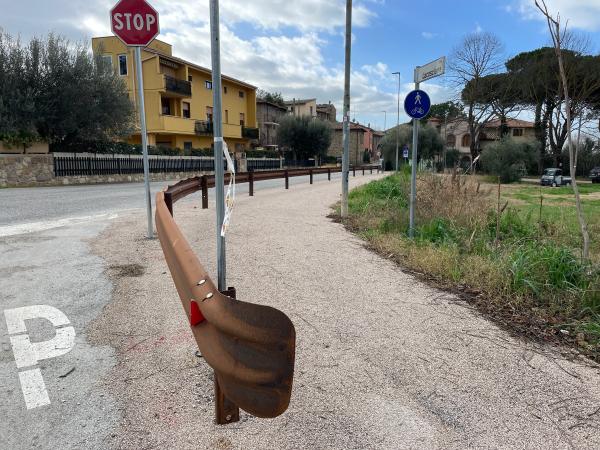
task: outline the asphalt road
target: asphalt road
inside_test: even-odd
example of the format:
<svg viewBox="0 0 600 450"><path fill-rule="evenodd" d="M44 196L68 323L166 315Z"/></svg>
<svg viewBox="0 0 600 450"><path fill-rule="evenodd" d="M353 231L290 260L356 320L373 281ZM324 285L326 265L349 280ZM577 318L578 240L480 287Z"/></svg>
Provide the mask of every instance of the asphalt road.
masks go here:
<svg viewBox="0 0 600 450"><path fill-rule="evenodd" d="M116 398L106 394L108 388L103 381L118 362L113 348L108 345L91 345L87 329L102 316L111 303L114 289L110 276L129 271L129 267L110 265L91 252L90 243L110 224L125 217L145 223L143 183L40 188L0 189L0 418L0 449L61 448L107 448L107 442L123 417ZM142 254L144 246L157 244L145 238L145 233L137 230L122 230ZM269 187L284 190L283 179L255 183L255 197ZM289 179L291 185L308 184L308 176ZM183 200L181 204L199 203L201 197L197 194ZM167 182L152 183L153 194L167 186ZM247 185L238 185L238 196L248 195ZM127 318L120 318L127 335L136 333L128 328ZM315 183L327 183L325 175L315 176ZM339 182L340 174L334 174L331 179ZM214 202L214 189L208 194Z"/></svg>
<svg viewBox="0 0 600 450"><path fill-rule="evenodd" d="M62 219L77 221L95 219L101 219L121 212L145 207L143 183L130 183L126 184L112 184L56 187L32 188L0 189L0 236L7 234L7 230L2 227L21 225L30 225L35 224L38 228L52 226L54 221ZM268 180L255 183L255 191L277 187L283 187L284 180ZM152 199L154 203L154 194L167 186L171 182L155 182L151 185ZM308 177L290 178L290 185L308 183ZM241 184L236 187L238 195L248 194L248 184ZM327 180L327 175L314 175L314 182ZM336 173L332 175L332 182L340 179L340 174ZM198 195L189 197L186 201L198 201ZM17 228L15 232L28 231L28 228ZM210 189L209 196L213 195L214 189Z"/></svg>

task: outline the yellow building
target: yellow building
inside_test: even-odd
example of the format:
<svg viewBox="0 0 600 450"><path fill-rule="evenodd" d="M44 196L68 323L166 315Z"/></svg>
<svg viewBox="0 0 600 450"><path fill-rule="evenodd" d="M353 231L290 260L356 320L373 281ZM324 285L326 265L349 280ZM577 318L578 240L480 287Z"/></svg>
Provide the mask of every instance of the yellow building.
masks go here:
<svg viewBox="0 0 600 450"><path fill-rule="evenodd" d="M175 148L187 149L196 148L210 148L213 143L212 124L213 98L211 70L172 56L172 45L155 39L148 47L142 49L142 60L146 116L149 145L163 145ZM256 87L230 77L222 76L223 92L223 134L231 152L242 151L249 148L252 139L258 139L258 131L256 123ZM134 49L126 47L116 36L92 38L92 46L94 53L106 58L124 79L132 99L137 106L137 100ZM128 140L132 143L141 143L140 131Z"/></svg>

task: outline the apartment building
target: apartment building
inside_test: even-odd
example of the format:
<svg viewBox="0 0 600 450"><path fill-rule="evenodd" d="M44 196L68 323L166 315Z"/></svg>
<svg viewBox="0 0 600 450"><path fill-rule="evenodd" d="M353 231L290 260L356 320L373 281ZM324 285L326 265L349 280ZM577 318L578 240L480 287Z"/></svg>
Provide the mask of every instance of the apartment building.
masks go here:
<svg viewBox="0 0 600 450"><path fill-rule="evenodd" d="M156 39L148 47L142 49L142 58L145 106L149 145L162 145L180 149L209 148L213 145L213 98L211 70L185 60L172 56L172 45ZM242 81L226 76L222 76L223 92L223 131L224 137L231 151L244 151L259 137L256 125L256 87ZM137 104L136 78L134 56L134 50L126 46L116 36L92 38L93 52L105 58L125 81L132 100ZM141 136L139 131L127 140L132 143L141 143Z"/></svg>
<svg viewBox="0 0 600 450"><path fill-rule="evenodd" d="M317 105L316 98L311 99L294 99L291 101L286 101L284 105L288 108L288 112L293 115L298 117L303 116L317 117Z"/></svg>
<svg viewBox="0 0 600 450"><path fill-rule="evenodd" d="M462 155L461 159L471 159L470 149L472 138L467 122L463 119L456 119L445 123L441 120L437 118L431 118L427 123L436 128L446 143L446 147L457 149ZM534 123L522 120L509 118L506 121L507 132L510 137L517 142L531 142L536 140ZM487 146L501 139L501 123L500 119L494 119L487 122L480 133L479 140L479 150L483 150Z"/></svg>
<svg viewBox="0 0 600 450"><path fill-rule="evenodd" d="M316 105L317 117L323 121L335 123L337 121L336 116L337 112L335 106L330 102L327 104L320 104Z"/></svg>
<svg viewBox="0 0 600 450"><path fill-rule="evenodd" d="M257 99L257 113L259 132L259 146L265 148L278 150L277 132L281 119L288 114L286 107L261 99Z"/></svg>

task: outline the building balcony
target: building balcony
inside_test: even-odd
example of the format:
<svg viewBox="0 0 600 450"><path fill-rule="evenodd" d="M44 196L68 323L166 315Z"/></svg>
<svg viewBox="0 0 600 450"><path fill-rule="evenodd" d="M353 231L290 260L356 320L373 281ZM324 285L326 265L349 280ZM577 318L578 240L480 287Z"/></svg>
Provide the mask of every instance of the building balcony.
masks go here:
<svg viewBox="0 0 600 450"><path fill-rule="evenodd" d="M195 123L195 134L198 135L212 135L213 133L213 123L209 121L199 120L198 119Z"/></svg>
<svg viewBox="0 0 600 450"><path fill-rule="evenodd" d="M195 122L194 120L177 116L164 115L160 115L158 123L154 124L150 124L149 129L155 129L159 132L164 132L182 134L193 135L195 132Z"/></svg>
<svg viewBox="0 0 600 450"><path fill-rule="evenodd" d="M166 93L174 97L188 98L192 96L192 91L191 82L184 80L177 79L168 75L164 75L165 87Z"/></svg>
<svg viewBox="0 0 600 450"><path fill-rule="evenodd" d="M248 139L258 140L259 138L259 128L242 127L242 137Z"/></svg>

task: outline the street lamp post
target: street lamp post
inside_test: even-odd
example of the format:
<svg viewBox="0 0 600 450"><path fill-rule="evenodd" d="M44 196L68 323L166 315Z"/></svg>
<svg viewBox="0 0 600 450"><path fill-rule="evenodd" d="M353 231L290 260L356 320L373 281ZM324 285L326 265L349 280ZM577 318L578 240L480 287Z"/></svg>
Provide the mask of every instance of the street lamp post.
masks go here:
<svg viewBox="0 0 600 450"><path fill-rule="evenodd" d="M345 43L345 65L343 115L343 145L342 168L342 191L341 214L342 218L348 217L348 196L350 143L350 90L351 68L351 48L352 16L352 0L346 0L346 20Z"/></svg>
<svg viewBox="0 0 600 450"><path fill-rule="evenodd" d="M387 127L387 111L382 111L384 114L384 127L383 131L385 132Z"/></svg>
<svg viewBox="0 0 600 450"><path fill-rule="evenodd" d="M397 126L395 131L396 133L396 139L395 160L395 170L398 171L399 167L399 126L400 104L400 97L401 81L401 77L400 72L394 72L393 75L398 75L398 79L397 112Z"/></svg>

